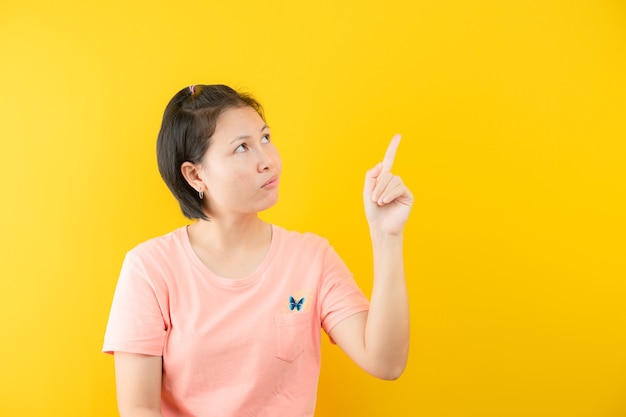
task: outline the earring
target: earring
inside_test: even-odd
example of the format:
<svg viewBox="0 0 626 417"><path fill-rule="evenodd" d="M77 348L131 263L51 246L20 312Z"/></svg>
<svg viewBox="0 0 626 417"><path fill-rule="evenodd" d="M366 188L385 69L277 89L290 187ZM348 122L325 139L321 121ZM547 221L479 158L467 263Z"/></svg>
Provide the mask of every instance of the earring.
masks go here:
<svg viewBox="0 0 626 417"><path fill-rule="evenodd" d="M203 191L199 191L199 198L202 200L204 196L204 195Z"/></svg>

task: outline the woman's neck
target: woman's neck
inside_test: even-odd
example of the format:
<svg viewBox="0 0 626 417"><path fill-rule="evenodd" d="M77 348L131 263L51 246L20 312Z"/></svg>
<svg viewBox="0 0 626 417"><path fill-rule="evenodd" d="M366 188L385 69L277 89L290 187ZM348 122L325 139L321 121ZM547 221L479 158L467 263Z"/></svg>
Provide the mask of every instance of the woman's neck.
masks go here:
<svg viewBox="0 0 626 417"><path fill-rule="evenodd" d="M197 242L206 248L207 244L215 249L224 250L234 249L244 247L251 243L254 246L259 239L263 240L269 231L270 225L259 219L257 215L236 218L220 218L212 217L210 221L200 220L189 226L189 232Z"/></svg>
<svg viewBox="0 0 626 417"><path fill-rule="evenodd" d="M201 261L216 274L223 277L236 279L246 277L255 270L262 263L270 249L272 238L272 226L256 217L246 219L245 221L229 222L214 218L209 221L200 220L188 227L188 235L192 248Z"/></svg>

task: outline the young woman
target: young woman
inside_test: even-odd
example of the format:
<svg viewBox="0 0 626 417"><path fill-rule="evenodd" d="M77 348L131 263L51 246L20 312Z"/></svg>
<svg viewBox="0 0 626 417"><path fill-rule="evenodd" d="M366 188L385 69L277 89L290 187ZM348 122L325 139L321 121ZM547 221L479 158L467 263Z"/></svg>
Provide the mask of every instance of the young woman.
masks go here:
<svg viewBox="0 0 626 417"><path fill-rule="evenodd" d="M403 266L402 233L414 199L400 178L390 173L400 136L393 137L383 161L366 173L363 195L374 253L374 285L370 301L362 294L344 263L325 239L312 234L289 231L261 220L257 214L277 203L282 163L259 104L252 98L223 85L195 85L177 92L166 108L157 143L158 166L162 176L188 218L198 220L163 236L144 242L128 252L121 271L110 314L103 351L114 354L119 414L123 417L182 417L313 416L320 365L320 328L364 370L381 379L397 379L405 368L409 347L409 313Z"/></svg>

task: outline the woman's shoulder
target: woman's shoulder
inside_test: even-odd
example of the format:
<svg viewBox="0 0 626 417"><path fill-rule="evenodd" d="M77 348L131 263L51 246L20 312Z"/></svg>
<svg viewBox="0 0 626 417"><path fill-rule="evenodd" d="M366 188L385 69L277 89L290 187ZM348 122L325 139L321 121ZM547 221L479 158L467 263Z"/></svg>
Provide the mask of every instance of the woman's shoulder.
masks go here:
<svg viewBox="0 0 626 417"><path fill-rule="evenodd" d="M166 254L170 255L170 256L183 248L185 244L186 234L186 226L182 226L174 230L162 235L150 238L138 244L128 251L129 255L141 258L150 257L155 255Z"/></svg>
<svg viewBox="0 0 626 417"><path fill-rule="evenodd" d="M302 246L324 248L329 246L329 241L325 238L313 232L288 229L273 224L273 230L283 246L290 248Z"/></svg>

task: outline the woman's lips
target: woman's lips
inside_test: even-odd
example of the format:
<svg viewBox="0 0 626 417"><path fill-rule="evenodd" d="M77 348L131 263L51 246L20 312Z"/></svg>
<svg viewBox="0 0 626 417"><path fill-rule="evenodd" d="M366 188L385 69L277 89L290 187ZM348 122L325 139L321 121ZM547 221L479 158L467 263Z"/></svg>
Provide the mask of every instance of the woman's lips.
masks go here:
<svg viewBox="0 0 626 417"><path fill-rule="evenodd" d="M279 181L279 177L275 176L273 177L271 177L268 181L263 184L262 188L274 188L277 186L278 186Z"/></svg>

